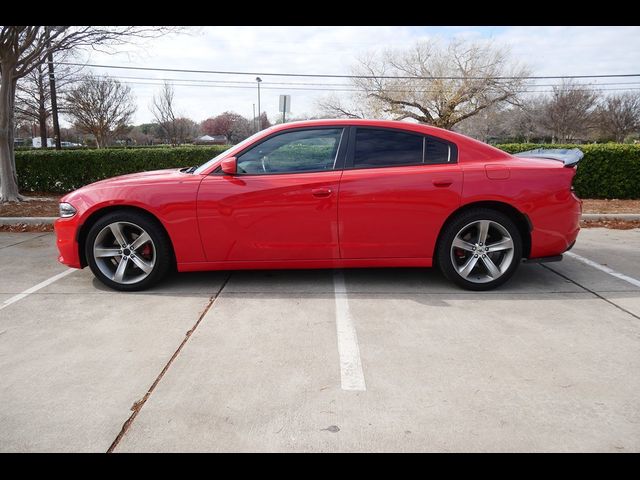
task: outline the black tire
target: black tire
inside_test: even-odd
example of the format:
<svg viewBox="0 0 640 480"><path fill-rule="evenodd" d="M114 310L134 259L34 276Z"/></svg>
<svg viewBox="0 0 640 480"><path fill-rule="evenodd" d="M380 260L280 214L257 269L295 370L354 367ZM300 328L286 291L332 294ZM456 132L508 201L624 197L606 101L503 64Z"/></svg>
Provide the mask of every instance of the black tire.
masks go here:
<svg viewBox="0 0 640 480"><path fill-rule="evenodd" d="M436 263L439 268L446 278L464 289L476 291L484 291L493 289L505 283L515 272L521 262L522 254L522 240L519 230L511 218L502 212L487 208L474 208L461 213L448 222L441 233L436 252ZM452 251L452 244L458 233L471 224L485 220L493 222L505 228L513 242L513 255L509 265L505 264L505 269L501 275L493 280L487 281L488 271L482 262L478 260L479 267L475 267L476 275L469 275L469 277L480 279L484 269L486 274L483 281L471 281L461 275L454 264L455 260ZM490 252L496 258L505 258L503 253ZM474 254L456 250L456 254L467 256ZM463 264L468 258L464 257L459 261ZM496 231L496 227L492 227L492 231Z"/></svg>
<svg viewBox="0 0 640 480"><path fill-rule="evenodd" d="M109 213L100 218L91 228L87 235L84 247L88 265L95 276L108 287L120 291L137 291L144 290L154 285L165 277L173 264L173 259L171 243L165 231L154 218L143 213L130 210L117 210ZM140 228L150 235L155 251L155 260L151 270L144 279L131 283L120 283L107 276L98 265L94 256L94 245L99 232L115 222L124 222Z"/></svg>

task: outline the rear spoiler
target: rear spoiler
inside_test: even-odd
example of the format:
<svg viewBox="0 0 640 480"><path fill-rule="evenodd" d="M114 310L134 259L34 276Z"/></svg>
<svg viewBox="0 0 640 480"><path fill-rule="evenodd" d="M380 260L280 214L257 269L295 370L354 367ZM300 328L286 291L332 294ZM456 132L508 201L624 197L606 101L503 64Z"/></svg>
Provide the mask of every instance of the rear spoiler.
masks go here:
<svg viewBox="0 0 640 480"><path fill-rule="evenodd" d="M567 149L546 149L540 148L533 150L522 152L515 155L519 157L538 158L543 158L555 160L563 162L565 167L572 167L578 164L579 161L584 157L584 153L579 148Z"/></svg>

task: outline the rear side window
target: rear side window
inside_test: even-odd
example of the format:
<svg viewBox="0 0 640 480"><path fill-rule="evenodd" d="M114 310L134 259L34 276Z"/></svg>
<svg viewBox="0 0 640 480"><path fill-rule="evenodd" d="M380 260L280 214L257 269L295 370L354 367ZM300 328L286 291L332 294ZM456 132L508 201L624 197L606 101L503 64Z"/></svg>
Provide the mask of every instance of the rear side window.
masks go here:
<svg viewBox="0 0 640 480"><path fill-rule="evenodd" d="M423 163L423 136L390 130L358 128L356 132L354 163L354 168L370 168L390 166L414 165Z"/></svg>
<svg viewBox="0 0 640 480"><path fill-rule="evenodd" d="M430 138L426 138L425 145L424 163L431 164L437 164L450 163L452 158L451 151L449 144Z"/></svg>
<svg viewBox="0 0 640 480"><path fill-rule="evenodd" d="M369 168L429 164L443 164L456 162L455 151L449 143L422 135L385 129L358 128L355 137L355 145L353 163L353 168Z"/></svg>

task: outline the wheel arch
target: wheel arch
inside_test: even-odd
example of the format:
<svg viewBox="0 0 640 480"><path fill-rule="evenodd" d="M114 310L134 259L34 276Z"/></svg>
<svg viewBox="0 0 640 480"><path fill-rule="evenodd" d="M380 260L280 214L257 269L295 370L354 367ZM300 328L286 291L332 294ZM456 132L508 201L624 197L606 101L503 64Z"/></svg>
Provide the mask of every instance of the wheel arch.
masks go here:
<svg viewBox="0 0 640 480"><path fill-rule="evenodd" d="M521 235L523 243L522 248L522 258L528 258L531 251L531 237L532 225L530 220L527 215L508 203L499 201L476 201L461 206L450 214L442 225L437 238L432 256L433 259L438 258L436 253L440 243L442 234L448 224L456 217L462 213L475 208L486 208L498 211L506 215L514 221Z"/></svg>
<svg viewBox="0 0 640 480"><path fill-rule="evenodd" d="M78 231L77 240L80 262L82 267L86 267L88 263L86 258L85 249L85 243L89 232L94 224L107 214L117 211L128 211L140 213L144 215L157 224L163 230L167 237L170 246L173 265L175 266L176 262L175 251L172 239L164 225L160 219L150 211L140 207L136 206L119 204L107 206L97 209L88 216Z"/></svg>

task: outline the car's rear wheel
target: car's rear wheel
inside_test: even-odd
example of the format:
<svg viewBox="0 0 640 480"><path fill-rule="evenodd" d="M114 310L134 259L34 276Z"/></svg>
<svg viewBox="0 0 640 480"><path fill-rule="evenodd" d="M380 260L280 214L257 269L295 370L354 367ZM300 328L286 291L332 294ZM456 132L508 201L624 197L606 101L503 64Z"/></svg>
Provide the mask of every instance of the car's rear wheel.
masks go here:
<svg viewBox="0 0 640 480"><path fill-rule="evenodd" d="M437 264L447 278L463 288L471 290L490 290L506 282L515 272L521 260L522 254L522 242L520 233L514 222L506 215L501 212L489 209L478 208L464 212L453 219L442 232L437 251Z"/></svg>
<svg viewBox="0 0 640 480"><path fill-rule="evenodd" d="M146 289L159 281L166 275L171 263L171 247L165 231L152 219L141 213L133 211L115 211L104 216L93 225L88 233L85 248L85 253L89 266L96 277L106 285L114 289L124 291L134 291Z"/></svg>

